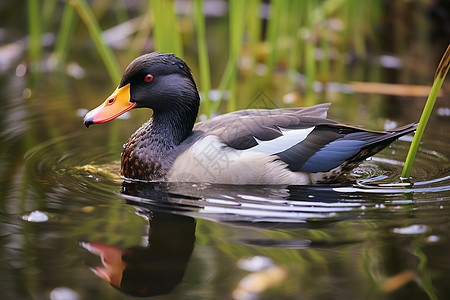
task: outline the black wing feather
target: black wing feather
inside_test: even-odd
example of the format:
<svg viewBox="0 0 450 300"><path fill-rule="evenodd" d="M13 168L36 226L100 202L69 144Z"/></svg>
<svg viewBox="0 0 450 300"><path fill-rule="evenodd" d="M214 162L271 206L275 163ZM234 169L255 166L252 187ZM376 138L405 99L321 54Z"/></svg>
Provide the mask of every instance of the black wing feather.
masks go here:
<svg viewBox="0 0 450 300"><path fill-rule="evenodd" d="M222 115L206 121L198 123L194 126L194 131L201 131L205 134L218 136L222 142L231 147L240 150L248 149L257 145L256 139L266 141L274 139L282 135L280 128L287 129L294 129L309 128L321 124L339 124L336 122L326 119L326 113L331 103L325 103L309 107L298 108L262 109L252 109L242 110Z"/></svg>
<svg viewBox="0 0 450 300"><path fill-rule="evenodd" d="M326 125L318 126L311 132L305 140L282 152L277 154L289 167L292 171L315 172L327 172L341 165L345 168L348 163L348 169L355 167L358 163L380 151L401 136L409 133L415 130L417 125L413 124L391 132L379 131L370 131L341 124L330 126Z"/></svg>
<svg viewBox="0 0 450 300"><path fill-rule="evenodd" d="M326 172L343 164L352 168L366 158L375 154L399 137L415 130L418 125L412 124L390 131L372 131L339 123L325 118L330 103L326 103L304 108L283 108L270 110L264 109L252 109L242 110L222 115L195 125L192 143L206 135L217 135L222 142L228 146L238 150L246 150L258 145L257 140L268 141L279 137L283 134L281 130L314 128L307 138L286 150L275 155L285 162L291 171L318 172Z"/></svg>

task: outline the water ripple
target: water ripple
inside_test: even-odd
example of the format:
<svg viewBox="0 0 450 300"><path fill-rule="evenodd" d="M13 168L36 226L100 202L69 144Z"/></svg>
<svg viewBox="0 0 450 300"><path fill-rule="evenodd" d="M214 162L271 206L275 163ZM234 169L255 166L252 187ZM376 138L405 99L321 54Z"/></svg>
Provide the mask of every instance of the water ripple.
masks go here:
<svg viewBox="0 0 450 300"><path fill-rule="evenodd" d="M378 156L366 161L352 173L355 181L337 185L296 186L240 186L182 183L176 184L123 182L118 175L119 165L116 155L108 155L99 150L93 149L86 153L77 148L76 141L81 135L76 134L62 138L51 140L29 150L25 156L31 175L46 181L57 193L63 190L69 190L85 197L104 199L114 198L133 205L139 209L176 213L221 222L276 223L305 223L311 221L322 221L326 222L372 216L372 212L386 211L394 215L408 212L411 204L448 202L450 198L450 174L447 157L435 151L422 149L415 162L412 183L404 183L399 178L404 163L391 156L398 152L404 153L407 149L404 144L397 144ZM62 152L59 147L63 138L66 145L69 140L75 145L68 151Z"/></svg>

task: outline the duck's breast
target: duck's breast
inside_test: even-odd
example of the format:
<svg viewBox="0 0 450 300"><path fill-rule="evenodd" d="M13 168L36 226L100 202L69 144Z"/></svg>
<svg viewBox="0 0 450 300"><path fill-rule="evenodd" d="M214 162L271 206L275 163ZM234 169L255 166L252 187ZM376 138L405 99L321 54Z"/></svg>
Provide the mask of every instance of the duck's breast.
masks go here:
<svg viewBox="0 0 450 300"><path fill-rule="evenodd" d="M253 151L245 151L233 149L222 143L218 137L214 135L208 135L198 140L176 158L168 174L168 181L191 182L206 182L226 184L310 184L311 182L309 174L301 172L293 172L288 169L286 164L277 157L269 154Z"/></svg>

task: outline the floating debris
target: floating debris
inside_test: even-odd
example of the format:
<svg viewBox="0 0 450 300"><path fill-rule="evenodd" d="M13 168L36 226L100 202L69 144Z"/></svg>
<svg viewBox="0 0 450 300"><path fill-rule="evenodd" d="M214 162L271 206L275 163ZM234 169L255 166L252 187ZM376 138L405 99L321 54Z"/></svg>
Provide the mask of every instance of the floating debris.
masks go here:
<svg viewBox="0 0 450 300"><path fill-rule="evenodd" d="M53 300L79 300L80 298L78 294L76 292L69 288L65 287L60 287L53 289L50 293L50 299Z"/></svg>
<svg viewBox="0 0 450 300"><path fill-rule="evenodd" d="M450 108L446 107L440 107L439 109L438 107L437 113L439 116L443 116L447 117L450 116Z"/></svg>
<svg viewBox="0 0 450 300"><path fill-rule="evenodd" d="M287 275L287 271L285 269L275 265L270 258L262 256L257 256L246 259L239 260L238 265L240 268L253 272L243 278L242 278L233 293L233 298L242 300L251 299L257 299L259 294L260 294L266 290L283 282Z"/></svg>
<svg viewBox="0 0 450 300"><path fill-rule="evenodd" d="M29 222L45 222L49 220L49 217L44 213L40 211L36 210L27 215L22 216L22 219Z"/></svg>
<svg viewBox="0 0 450 300"><path fill-rule="evenodd" d="M428 235L427 241L431 243L437 242L441 239L437 236L435 235L430 235L429 237Z"/></svg>
<svg viewBox="0 0 450 300"><path fill-rule="evenodd" d="M394 228L393 231L395 233L408 235L411 234L420 234L425 233L428 231L428 227L425 225L412 225L407 227L401 228Z"/></svg>
<svg viewBox="0 0 450 300"><path fill-rule="evenodd" d="M244 259L240 259L237 264L239 268L247 271L254 272L261 271L270 267L274 266L274 265L273 261L269 258L264 256L256 256Z"/></svg>
<svg viewBox="0 0 450 300"><path fill-rule="evenodd" d="M399 273L385 280L383 284L381 285L381 289L385 292L392 292L399 289L401 287L412 280L417 276L417 273L413 270L406 270L404 271Z"/></svg>

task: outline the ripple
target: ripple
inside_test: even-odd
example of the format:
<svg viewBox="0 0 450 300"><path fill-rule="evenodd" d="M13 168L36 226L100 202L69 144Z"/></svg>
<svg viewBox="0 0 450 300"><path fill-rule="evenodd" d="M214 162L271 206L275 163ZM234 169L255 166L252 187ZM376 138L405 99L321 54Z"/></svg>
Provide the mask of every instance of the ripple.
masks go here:
<svg viewBox="0 0 450 300"><path fill-rule="evenodd" d="M109 194L120 189L121 178L118 174L121 163L113 160L116 155L107 154L100 148L93 147L85 152L78 140L82 137L80 133L77 133L67 136L51 139L32 148L24 154L27 167L27 175L37 179L32 181L41 188L44 186L54 190L59 194L58 189L66 190L78 193L89 194L93 193L99 196Z"/></svg>
<svg viewBox="0 0 450 300"><path fill-rule="evenodd" d="M105 154L102 147L94 148L84 151L77 141L82 137L79 133L61 138L52 139L29 150L24 157L33 176L44 180L57 194L67 190L92 198L107 199L112 197L133 205L139 210L150 210L174 213L220 222L245 222L250 224L263 223L271 224L280 223L306 224L310 222L331 222L339 220L374 217L381 211L389 212L393 217L409 213L411 204L430 203L437 203L450 200L450 176L447 157L439 152L422 149L416 159L414 166L412 183L402 182L399 177L403 167L403 162L395 157L406 155L406 143L396 143L378 155L366 161L351 173L355 181L337 185L289 186L233 186L229 185L180 183L176 184L131 182L122 182L118 174L119 168L118 155ZM69 151L61 151L61 145L69 145Z"/></svg>

